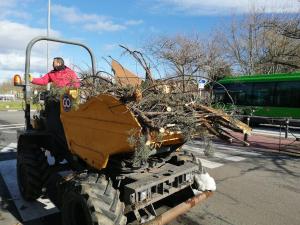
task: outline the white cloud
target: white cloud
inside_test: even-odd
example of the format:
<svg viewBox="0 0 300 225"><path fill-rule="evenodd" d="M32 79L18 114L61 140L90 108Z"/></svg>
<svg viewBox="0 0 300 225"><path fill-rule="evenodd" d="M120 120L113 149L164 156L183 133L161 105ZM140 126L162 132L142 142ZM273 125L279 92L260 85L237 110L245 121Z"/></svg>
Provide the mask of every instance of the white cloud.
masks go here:
<svg viewBox="0 0 300 225"><path fill-rule="evenodd" d="M100 15L94 14L87 14L80 12L80 11L73 7L67 7L60 5L53 5L52 8L52 13L59 17L65 21L72 24L80 23L91 22L103 21L107 19L106 17Z"/></svg>
<svg viewBox="0 0 300 225"><path fill-rule="evenodd" d="M21 56L21 54L14 52L16 53L12 53L4 54L0 53L0 66L1 70L16 71L24 71L25 64L25 58L23 53ZM36 56L32 56L31 59L31 64L33 68L33 71L40 72L44 71L45 69L45 58L38 55Z"/></svg>
<svg viewBox="0 0 300 225"><path fill-rule="evenodd" d="M34 37L42 35L46 35L46 29L37 28L7 20L0 20L0 82L7 79L7 76L15 73L19 73L19 71L24 71L25 61L25 53L26 47L29 41ZM45 72L46 68L46 42L36 44L33 48L31 59L31 69L32 73L41 73ZM59 32L55 31L52 31L53 36L59 36ZM57 48L56 45L50 45L50 49Z"/></svg>
<svg viewBox="0 0 300 225"><path fill-rule="evenodd" d="M1 0L0 3L0 7L10 7L15 5L16 4L16 0L12 0L8 1L4 0Z"/></svg>
<svg viewBox="0 0 300 225"><path fill-rule="evenodd" d="M112 44L105 44L103 47L104 52L109 52L114 50L118 48L119 46L119 45L114 43Z"/></svg>
<svg viewBox="0 0 300 225"><path fill-rule="evenodd" d="M70 24L76 25L80 25L83 29L90 31L100 32L107 31L112 31L110 32L124 30L128 28L128 26L133 26L141 24L144 21L140 20L130 20L126 21L123 23L119 23L115 22L109 17L103 15L95 14L90 14L81 12L81 11L74 7L68 7L61 5L53 5L52 8L53 13L59 18L66 22Z"/></svg>
<svg viewBox="0 0 300 225"><path fill-rule="evenodd" d="M7 80L11 80L14 74L18 74L23 75L24 73L25 63L25 59L24 54L16 53L9 53L7 54L0 54L0 83ZM31 66L32 68L30 73L35 77L36 77L45 72L46 68L46 58L41 56L42 55L38 55L36 56L32 56L31 59Z"/></svg>
<svg viewBox="0 0 300 225"><path fill-rule="evenodd" d="M16 0L11 0L7 1L3 0L0 0L0 19L5 19L11 17L22 19L27 19L31 18L31 17L30 13L29 13L24 10L22 10L19 4L23 4L21 5L27 4L29 0L22 0L24 1Z"/></svg>
<svg viewBox="0 0 300 225"><path fill-rule="evenodd" d="M235 14L242 13L246 13L250 12L254 8L260 10L262 10L267 13L285 13L283 12L292 13L298 13L300 10L300 2L296 0L241 0L211 0L207 1L193 0L157 0L158 6L157 5L156 10L159 8L164 8L168 7L170 11L177 12L183 12L187 14L194 15L223 15L235 13Z"/></svg>
<svg viewBox="0 0 300 225"><path fill-rule="evenodd" d="M143 20L129 20L125 22L125 25L139 25L143 23Z"/></svg>
<svg viewBox="0 0 300 225"><path fill-rule="evenodd" d="M0 20L0 52L3 53L21 51L25 54L25 49L28 42L33 38L37 36L44 35L46 35L46 29L37 28L31 27L27 25L14 22L7 20ZM59 32L55 31L52 30L51 32L53 36L59 36ZM38 51L41 51L41 48L37 48Z"/></svg>
<svg viewBox="0 0 300 225"><path fill-rule="evenodd" d="M113 22L109 21L98 21L94 23L88 23L83 26L86 30L91 31L116 31L125 30L126 28L126 26L119 24L114 24Z"/></svg>

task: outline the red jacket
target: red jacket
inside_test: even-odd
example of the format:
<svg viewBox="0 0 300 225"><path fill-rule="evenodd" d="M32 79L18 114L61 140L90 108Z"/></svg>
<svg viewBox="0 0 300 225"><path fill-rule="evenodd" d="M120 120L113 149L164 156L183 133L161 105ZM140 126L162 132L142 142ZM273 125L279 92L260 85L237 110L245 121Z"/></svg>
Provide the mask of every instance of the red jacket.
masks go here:
<svg viewBox="0 0 300 225"><path fill-rule="evenodd" d="M46 74L40 78L33 78L32 81L33 84L42 85L46 85L50 82L54 83L57 87L63 87L70 86L78 88L80 86L80 82L75 72L69 68L67 67L65 67L65 69L57 71L53 70Z"/></svg>

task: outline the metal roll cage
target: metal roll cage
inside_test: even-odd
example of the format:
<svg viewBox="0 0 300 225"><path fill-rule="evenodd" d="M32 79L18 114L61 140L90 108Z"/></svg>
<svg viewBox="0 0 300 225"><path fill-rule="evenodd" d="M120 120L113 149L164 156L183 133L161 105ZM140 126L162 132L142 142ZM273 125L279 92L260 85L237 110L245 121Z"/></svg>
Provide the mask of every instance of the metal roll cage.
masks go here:
<svg viewBox="0 0 300 225"><path fill-rule="evenodd" d="M25 75L24 73L25 79L25 83L26 84L22 85L24 89L25 109L26 130L27 129L31 129L30 118L30 105L31 91L31 87L29 82L30 66L30 59L32 47L38 42L43 40L46 41L56 42L73 45L79 46L87 50L91 58L92 67L92 71L93 75L96 75L96 64L95 57L92 50L90 48L83 44L79 42L72 41L55 38L51 37L43 36L38 36L30 41L27 46L26 50L25 67Z"/></svg>

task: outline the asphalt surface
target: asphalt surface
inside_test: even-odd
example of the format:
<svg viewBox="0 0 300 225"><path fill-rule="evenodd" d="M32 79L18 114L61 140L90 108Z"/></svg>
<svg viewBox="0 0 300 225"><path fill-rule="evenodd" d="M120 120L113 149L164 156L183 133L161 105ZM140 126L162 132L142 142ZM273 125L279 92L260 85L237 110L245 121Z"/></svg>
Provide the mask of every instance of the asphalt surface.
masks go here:
<svg viewBox="0 0 300 225"><path fill-rule="evenodd" d="M203 145L199 140L184 147L186 150L191 151L199 158L204 159L203 164L211 176L215 178L217 185L217 190L212 197L203 203L195 207L185 214L179 217L170 224L213 225L219 224L250 225L256 224L263 225L280 225L284 224L295 225L300 225L300 158L264 151L252 150L251 146L247 148L237 147L220 143L216 143L211 146L216 150L214 156L210 157L206 157L203 153ZM12 143L16 143L16 128L12 125L6 130L4 125L17 124L22 124L24 121L22 112L0 112L0 149ZM0 225L7 225L17 224L20 218L6 187L0 176ZM60 224L60 220L59 213L48 217L39 219L23 224L30 225ZM10 159L15 157L15 153L0 153L0 161ZM271 132L278 132L277 128L273 128ZM260 128L266 133L268 129Z"/></svg>
<svg viewBox="0 0 300 225"><path fill-rule="evenodd" d="M299 159L267 153L262 153L261 155L255 156L248 156L247 159L239 162L232 162L226 163L223 159L218 162L223 162L225 166L209 170L210 175L216 179L217 186L217 190L212 198L199 207L193 209L185 215L176 220L179 222L173 224L203 224L207 225L218 224L262 224L296 224L300 224L300 178L300 170Z"/></svg>
<svg viewBox="0 0 300 225"><path fill-rule="evenodd" d="M21 128L22 125L24 125L24 113L22 112L16 112L4 111L0 111L0 147L2 146L6 147L5 146L11 143L16 142L16 137L17 139L16 132L17 127L18 129Z"/></svg>

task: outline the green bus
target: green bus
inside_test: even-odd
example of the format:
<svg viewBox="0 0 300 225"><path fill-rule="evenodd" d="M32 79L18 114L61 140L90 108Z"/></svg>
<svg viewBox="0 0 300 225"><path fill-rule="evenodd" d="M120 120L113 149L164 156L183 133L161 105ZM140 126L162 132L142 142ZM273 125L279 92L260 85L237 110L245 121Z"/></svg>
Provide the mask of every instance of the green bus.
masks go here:
<svg viewBox="0 0 300 225"><path fill-rule="evenodd" d="M245 76L229 77L222 79L218 82L225 86L214 85L214 94L216 102L222 102L226 104L232 104L232 102L239 108L253 108L254 110L253 115L257 123L265 121L274 118L274 120L288 119L300 119L300 72L295 73L280 74L264 75L257 75ZM232 101L229 97L228 92L232 98ZM228 93L225 91L224 87L226 88ZM261 118L265 117L265 119Z"/></svg>

